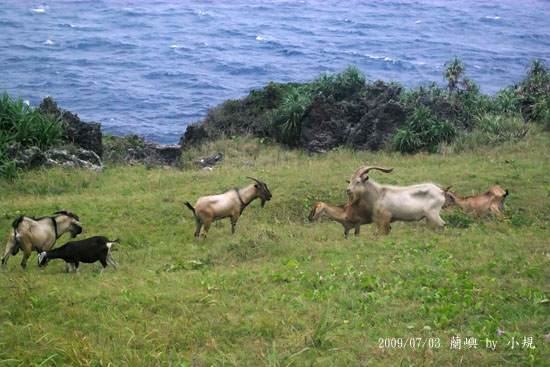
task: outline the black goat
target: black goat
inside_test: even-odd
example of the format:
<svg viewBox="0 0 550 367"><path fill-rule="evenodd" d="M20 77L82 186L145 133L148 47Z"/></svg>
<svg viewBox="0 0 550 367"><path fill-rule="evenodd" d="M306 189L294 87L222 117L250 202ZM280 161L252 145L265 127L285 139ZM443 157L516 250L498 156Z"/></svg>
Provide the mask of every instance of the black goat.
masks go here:
<svg viewBox="0 0 550 367"><path fill-rule="evenodd" d="M70 265L69 272L71 272L73 267L78 271L79 262L88 263L93 263L97 261L100 261L103 267L101 272L102 274L107 265L108 260L116 270L117 268L116 263L110 255L110 249L113 244L119 242L119 238L113 241L108 240L106 237L98 236L93 237L77 241L71 241L60 247L49 251L41 252L38 256L38 265L41 267L45 267L48 263L50 259L60 258L66 261Z"/></svg>

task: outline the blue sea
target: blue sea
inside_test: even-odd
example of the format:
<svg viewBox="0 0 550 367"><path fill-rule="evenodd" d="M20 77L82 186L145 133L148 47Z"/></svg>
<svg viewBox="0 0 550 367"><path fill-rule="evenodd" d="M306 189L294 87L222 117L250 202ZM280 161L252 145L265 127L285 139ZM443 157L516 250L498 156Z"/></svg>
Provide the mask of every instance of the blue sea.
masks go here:
<svg viewBox="0 0 550 367"><path fill-rule="evenodd" d="M527 65L538 58L550 66L550 1L313 1L124 1L42 1L0 0L0 88L37 106L46 95L52 95L59 106L76 113L85 121L101 122L103 131L119 134L137 133L160 143L176 143L188 124L201 120L209 109L229 98L240 98L270 82L308 81L322 74L342 71L349 65L357 66L372 81L379 79L398 82L409 88L435 81L443 86L443 63L457 56L466 64L466 75L479 84L483 92L491 94L524 78Z"/></svg>

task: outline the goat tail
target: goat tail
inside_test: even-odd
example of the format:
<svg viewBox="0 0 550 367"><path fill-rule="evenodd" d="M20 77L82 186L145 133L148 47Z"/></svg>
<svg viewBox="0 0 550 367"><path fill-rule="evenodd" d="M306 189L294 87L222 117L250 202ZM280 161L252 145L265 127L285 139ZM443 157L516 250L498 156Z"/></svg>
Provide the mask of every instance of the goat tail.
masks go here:
<svg viewBox="0 0 550 367"><path fill-rule="evenodd" d="M120 243L120 239L118 238L112 241L108 241L106 244L109 249L111 248L113 244L118 243Z"/></svg>
<svg viewBox="0 0 550 367"><path fill-rule="evenodd" d="M19 215L12 223L12 228L16 231L20 223L23 221L24 217L23 215Z"/></svg>
<svg viewBox="0 0 550 367"><path fill-rule="evenodd" d="M186 204L185 205L192 211L195 216L196 216L196 213L194 208L188 201L184 203Z"/></svg>
<svg viewBox="0 0 550 367"><path fill-rule="evenodd" d="M24 217L23 215L19 215L12 223L13 233L13 238L14 244L11 250L11 255L14 256L18 253L20 248L19 243L19 235L17 230L19 225L23 221Z"/></svg>
<svg viewBox="0 0 550 367"><path fill-rule="evenodd" d="M194 218L196 223L201 223L201 221L199 217L198 217L194 208L188 201L184 204L193 212Z"/></svg>

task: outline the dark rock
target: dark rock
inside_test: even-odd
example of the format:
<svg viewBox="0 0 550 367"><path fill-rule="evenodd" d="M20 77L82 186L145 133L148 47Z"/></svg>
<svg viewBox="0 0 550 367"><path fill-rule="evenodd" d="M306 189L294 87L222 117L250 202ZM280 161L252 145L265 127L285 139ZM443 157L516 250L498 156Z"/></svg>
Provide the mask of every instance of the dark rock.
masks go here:
<svg viewBox="0 0 550 367"><path fill-rule="evenodd" d="M64 141L74 144L87 150L93 151L101 157L103 154L103 149L101 128L101 124L97 123L89 123L81 121L77 115L58 107L56 102L49 96L42 101L39 108L41 112L49 114L57 118L61 118L64 134Z"/></svg>
<svg viewBox="0 0 550 367"><path fill-rule="evenodd" d="M156 153L159 157L161 159L168 164L172 164L177 162L180 159L182 151L181 146L177 144L172 144L170 145L159 145L155 147Z"/></svg>
<svg viewBox="0 0 550 367"><path fill-rule="evenodd" d="M406 122L406 109L396 101L402 91L402 87L378 81L367 87L363 98L338 102L329 101L321 94L316 96L302 121L301 135L299 145L313 152L323 152L339 146L349 146L357 149L378 150L385 139Z"/></svg>
<svg viewBox="0 0 550 367"><path fill-rule="evenodd" d="M320 153L337 146L344 144L346 141L347 135L346 131L348 127L349 123L346 118L345 111L336 104L327 100L323 94L318 94L314 99L302 122L299 145L311 151Z"/></svg>
<svg viewBox="0 0 550 367"><path fill-rule="evenodd" d="M431 109L438 117L450 120L451 121L456 121L457 117L459 114L458 106L453 104L449 100L442 96L436 97L431 98L426 96L418 100L418 103L427 107Z"/></svg>
<svg viewBox="0 0 550 367"><path fill-rule="evenodd" d="M407 115L404 106L392 100L378 106L364 115L356 126L350 130L350 137L349 141L355 149L368 150L376 151L380 148L383 141L398 128L406 123Z"/></svg>
<svg viewBox="0 0 550 367"><path fill-rule="evenodd" d="M144 163L150 166L174 165L178 162L181 155L181 147L178 145L160 145L153 142L147 141L141 136L135 134L132 134L121 137L115 136L109 136L104 143L105 149L105 159L109 161L127 164L134 164L140 162Z"/></svg>
<svg viewBox="0 0 550 367"><path fill-rule="evenodd" d="M222 161L224 156L222 152L218 152L217 154L202 158L196 159L195 162L198 165L204 168L213 166L221 162Z"/></svg>
<svg viewBox="0 0 550 367"><path fill-rule="evenodd" d="M9 158L15 160L17 167L26 169L39 167L43 165L47 160L44 154L38 147L24 148L18 143L14 143L7 149L6 153Z"/></svg>
<svg viewBox="0 0 550 367"><path fill-rule="evenodd" d="M189 147L193 145L198 145L208 139L208 135L206 129L200 124L195 123L188 126L184 134L180 139L179 144L183 149L187 149Z"/></svg>
<svg viewBox="0 0 550 367"><path fill-rule="evenodd" d="M368 104L370 109L374 108L383 103L387 102L391 100L397 101L398 100L403 88L398 85L388 84L380 80L376 80L373 84L367 85L365 93L365 99Z"/></svg>

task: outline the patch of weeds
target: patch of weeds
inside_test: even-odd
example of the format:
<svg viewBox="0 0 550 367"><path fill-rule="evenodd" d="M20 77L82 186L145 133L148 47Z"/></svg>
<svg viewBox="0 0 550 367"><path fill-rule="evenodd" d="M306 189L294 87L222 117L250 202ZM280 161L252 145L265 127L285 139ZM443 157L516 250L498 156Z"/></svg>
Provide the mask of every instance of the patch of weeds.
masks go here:
<svg viewBox="0 0 550 367"><path fill-rule="evenodd" d="M517 212L511 216L510 221L513 226L518 227L529 226L533 223L532 219L522 214L522 210L518 210L518 212Z"/></svg>
<svg viewBox="0 0 550 367"><path fill-rule="evenodd" d="M474 220L461 210L457 208L455 208L452 213L446 215L442 215L443 219L447 224L449 226L455 228L469 228L474 221Z"/></svg>
<svg viewBox="0 0 550 367"><path fill-rule="evenodd" d="M317 348L321 348L326 349L332 347L333 344L328 332L335 327L335 323L331 321L327 317L329 313L329 308L327 307L324 311L311 337L311 341L312 347Z"/></svg>
<svg viewBox="0 0 550 367"><path fill-rule="evenodd" d="M281 248L279 244L279 236L274 232L270 230L263 230L253 238L235 242L229 242L227 249L227 253L233 256L240 261L245 261L264 257L271 254L276 255L281 253Z"/></svg>
<svg viewBox="0 0 550 367"><path fill-rule="evenodd" d="M197 259L178 259L173 263L164 265L163 271L168 272L174 272L184 270L203 270L207 266L212 264L212 260L210 256L205 257L207 258Z"/></svg>

